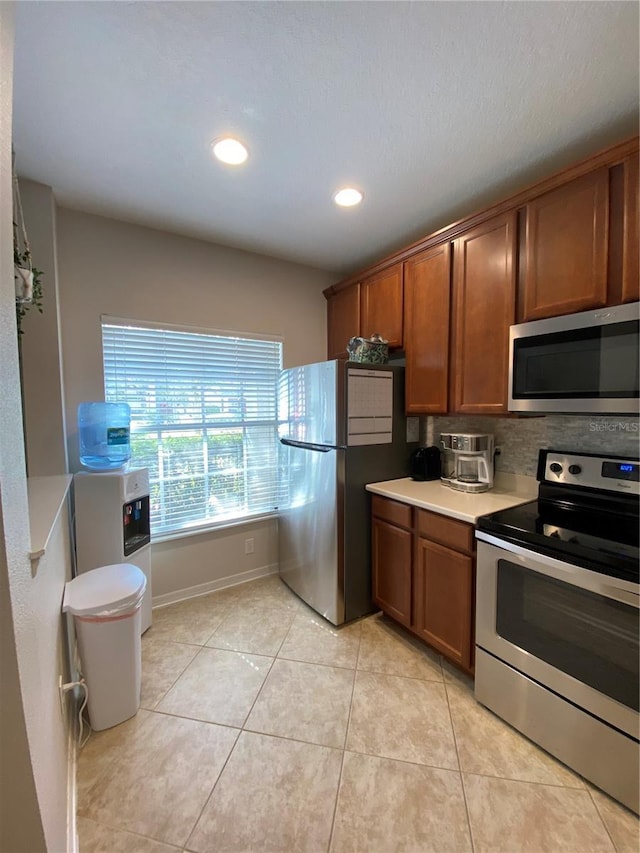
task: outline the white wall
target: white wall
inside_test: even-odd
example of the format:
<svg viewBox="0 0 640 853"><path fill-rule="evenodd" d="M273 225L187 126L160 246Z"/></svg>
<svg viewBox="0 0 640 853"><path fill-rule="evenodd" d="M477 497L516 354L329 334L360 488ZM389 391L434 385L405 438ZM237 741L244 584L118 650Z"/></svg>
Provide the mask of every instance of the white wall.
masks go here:
<svg viewBox="0 0 640 853"><path fill-rule="evenodd" d="M0 414L0 849L17 853L67 850L67 737L57 692L61 623L60 605L65 565L64 559L52 559L43 572L33 571L28 556L30 545L13 277L11 186L11 143L13 3L0 3L0 387L2 391Z"/></svg>
<svg viewBox="0 0 640 853"><path fill-rule="evenodd" d="M322 360L326 357L326 302L321 291L335 280L335 275L301 266L164 232L59 207L57 218L59 287L68 447L70 470L78 471L77 428L77 405L83 401L104 399L100 318L105 315L217 329L283 336L285 367ZM277 555L275 520L152 546L153 597L166 596L178 590L197 588L246 571L273 570ZM254 537L254 553L250 558L244 555L244 538Z"/></svg>

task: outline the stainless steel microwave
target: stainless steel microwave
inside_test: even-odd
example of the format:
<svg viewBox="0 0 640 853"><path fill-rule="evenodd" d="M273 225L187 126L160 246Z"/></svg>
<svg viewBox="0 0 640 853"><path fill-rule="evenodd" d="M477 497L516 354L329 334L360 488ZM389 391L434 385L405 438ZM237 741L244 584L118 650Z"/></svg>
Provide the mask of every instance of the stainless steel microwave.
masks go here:
<svg viewBox="0 0 640 853"><path fill-rule="evenodd" d="M509 410L517 412L627 414L638 414L640 410L639 371L640 352L639 348L640 302L514 325L510 330Z"/></svg>

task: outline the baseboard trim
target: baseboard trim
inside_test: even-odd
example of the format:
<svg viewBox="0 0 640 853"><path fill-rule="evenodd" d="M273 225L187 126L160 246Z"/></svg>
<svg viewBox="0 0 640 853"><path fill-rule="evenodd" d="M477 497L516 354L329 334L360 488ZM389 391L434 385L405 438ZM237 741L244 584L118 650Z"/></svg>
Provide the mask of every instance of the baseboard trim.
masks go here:
<svg viewBox="0 0 640 853"><path fill-rule="evenodd" d="M152 605L154 609L231 587L235 586L277 573L279 568L276 563L221 578L205 583L152 597Z"/></svg>

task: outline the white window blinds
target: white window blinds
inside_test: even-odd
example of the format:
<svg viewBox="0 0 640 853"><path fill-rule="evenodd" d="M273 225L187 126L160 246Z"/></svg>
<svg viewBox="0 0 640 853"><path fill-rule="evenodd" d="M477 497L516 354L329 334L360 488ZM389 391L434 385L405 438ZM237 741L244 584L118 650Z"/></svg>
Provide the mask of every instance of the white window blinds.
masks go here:
<svg viewBox="0 0 640 853"><path fill-rule="evenodd" d="M150 468L152 534L163 534L273 511L277 503L277 382L282 363L282 342L275 340L261 340L218 332L165 328L103 317L102 323L105 401L127 402L131 408L132 465Z"/></svg>

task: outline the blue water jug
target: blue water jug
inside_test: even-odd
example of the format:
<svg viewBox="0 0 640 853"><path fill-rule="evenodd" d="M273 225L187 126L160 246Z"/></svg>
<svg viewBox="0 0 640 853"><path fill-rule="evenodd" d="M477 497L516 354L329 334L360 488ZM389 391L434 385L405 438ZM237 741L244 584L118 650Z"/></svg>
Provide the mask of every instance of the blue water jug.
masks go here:
<svg viewBox="0 0 640 853"><path fill-rule="evenodd" d="M130 406L125 403L99 402L84 402L78 405L78 425L80 456L80 463L90 470L99 471L117 470L123 467L131 457L130 438Z"/></svg>

